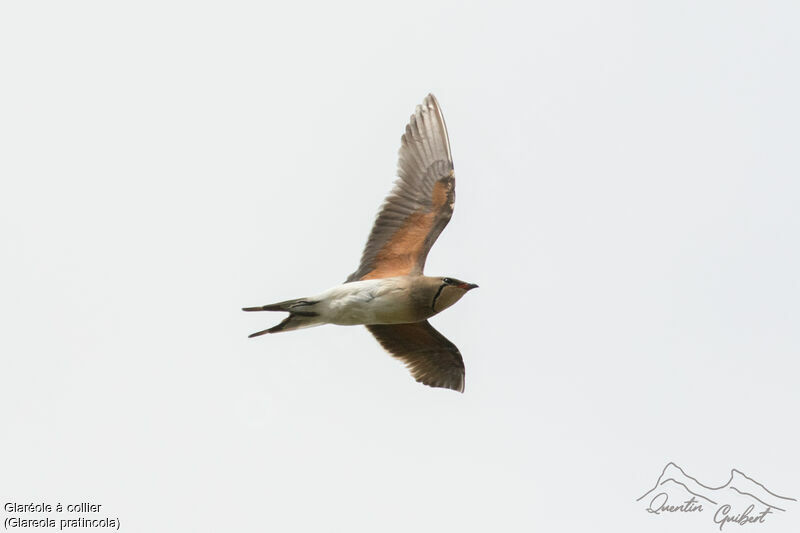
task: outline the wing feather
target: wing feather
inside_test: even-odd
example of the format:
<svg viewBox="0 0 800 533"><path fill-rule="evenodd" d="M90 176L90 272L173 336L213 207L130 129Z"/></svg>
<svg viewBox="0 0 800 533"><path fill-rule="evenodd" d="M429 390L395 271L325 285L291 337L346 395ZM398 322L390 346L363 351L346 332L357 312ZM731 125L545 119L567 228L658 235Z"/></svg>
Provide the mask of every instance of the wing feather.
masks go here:
<svg viewBox="0 0 800 533"><path fill-rule="evenodd" d="M404 362L416 381L432 387L441 387L463 392L465 383L465 369L462 357L457 347L426 321L407 324L373 325L366 326L384 348L397 358Z"/></svg>
<svg viewBox="0 0 800 533"><path fill-rule="evenodd" d="M429 94L411 117L401 141L398 160L398 177L393 189L386 199L377 217L364 250L359 268L346 281L351 281L422 273L428 252L452 216L455 194L455 181L448 137L444 119L435 97Z"/></svg>

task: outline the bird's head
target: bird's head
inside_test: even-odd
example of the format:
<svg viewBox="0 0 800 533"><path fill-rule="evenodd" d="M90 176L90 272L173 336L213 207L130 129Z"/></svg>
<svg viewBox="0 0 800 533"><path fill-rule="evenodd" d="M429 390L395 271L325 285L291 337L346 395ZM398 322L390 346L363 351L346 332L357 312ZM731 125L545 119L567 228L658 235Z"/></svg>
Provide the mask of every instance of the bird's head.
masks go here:
<svg viewBox="0 0 800 533"><path fill-rule="evenodd" d="M437 278L440 282L432 303L433 310L437 313L449 307L458 301L468 291L478 287L477 284L464 282L455 278L447 277Z"/></svg>

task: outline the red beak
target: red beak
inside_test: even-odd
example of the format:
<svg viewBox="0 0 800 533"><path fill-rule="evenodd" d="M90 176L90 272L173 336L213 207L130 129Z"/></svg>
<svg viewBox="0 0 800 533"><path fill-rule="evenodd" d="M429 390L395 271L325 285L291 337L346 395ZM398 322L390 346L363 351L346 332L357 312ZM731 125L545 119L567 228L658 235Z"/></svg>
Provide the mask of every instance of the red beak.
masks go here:
<svg viewBox="0 0 800 533"><path fill-rule="evenodd" d="M475 288L479 288L477 284L469 283L463 283L459 285L458 286L458 287L466 291L468 291Z"/></svg>

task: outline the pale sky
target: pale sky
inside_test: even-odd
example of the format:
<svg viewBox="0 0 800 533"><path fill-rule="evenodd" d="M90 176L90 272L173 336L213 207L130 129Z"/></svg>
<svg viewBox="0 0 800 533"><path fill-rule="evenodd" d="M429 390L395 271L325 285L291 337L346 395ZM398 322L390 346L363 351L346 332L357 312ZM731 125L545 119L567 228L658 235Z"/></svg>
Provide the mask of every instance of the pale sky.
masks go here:
<svg viewBox="0 0 800 533"><path fill-rule="evenodd" d="M709 518L650 515L634 500L652 487L669 460L709 485L722 485L735 467L780 494L800 499L800 359L800 158L800 5L794 2L410 2L84 2L4 3L0 8L0 171L1 356L0 493L3 502L96 502L128 532L223 531L327 532L492 531L719 531ZM394 179L399 140L409 116L429 91L438 97L448 126L457 179L455 215L429 255L426 272L476 282L481 286L431 322L460 348L466 364L465 394L421 386L361 327L329 326L250 339L246 335L279 322L281 314L243 314L239 308L318 293L341 282L355 269L375 215ZM800 504L763 524L748 526L759 533L800 531Z"/></svg>

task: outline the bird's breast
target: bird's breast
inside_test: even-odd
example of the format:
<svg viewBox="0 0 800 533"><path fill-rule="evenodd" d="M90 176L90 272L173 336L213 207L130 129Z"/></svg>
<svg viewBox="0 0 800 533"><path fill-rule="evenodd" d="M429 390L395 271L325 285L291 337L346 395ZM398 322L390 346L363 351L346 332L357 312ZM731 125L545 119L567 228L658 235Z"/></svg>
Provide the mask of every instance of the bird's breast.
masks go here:
<svg viewBox="0 0 800 533"><path fill-rule="evenodd" d="M408 284L400 280L387 279L362 281L345 284L328 291L321 303L320 310L323 318L330 323L342 325L386 324L417 322L425 319L427 309L422 309L412 300Z"/></svg>

